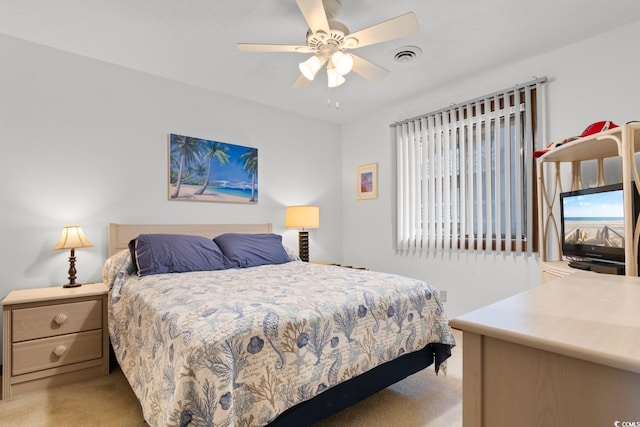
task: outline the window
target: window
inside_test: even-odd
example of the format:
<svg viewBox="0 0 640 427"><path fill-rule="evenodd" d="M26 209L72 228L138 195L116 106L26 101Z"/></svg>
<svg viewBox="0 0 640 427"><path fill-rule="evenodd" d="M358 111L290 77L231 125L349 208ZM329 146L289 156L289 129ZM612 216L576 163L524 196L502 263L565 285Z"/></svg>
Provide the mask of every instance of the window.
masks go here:
<svg viewBox="0 0 640 427"><path fill-rule="evenodd" d="M437 250L446 249L529 252L537 250L537 230L535 202L535 169L532 155L539 118L545 114L537 110L545 104L536 100L543 96L545 78L530 83L392 125L396 156L397 211L396 216L396 249L401 251L410 250Z"/></svg>

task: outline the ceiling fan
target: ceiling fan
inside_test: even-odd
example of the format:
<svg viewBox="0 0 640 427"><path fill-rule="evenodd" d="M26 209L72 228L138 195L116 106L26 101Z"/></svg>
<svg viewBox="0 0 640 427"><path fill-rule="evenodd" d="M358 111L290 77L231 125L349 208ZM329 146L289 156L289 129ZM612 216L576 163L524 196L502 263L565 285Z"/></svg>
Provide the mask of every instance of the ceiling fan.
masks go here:
<svg viewBox="0 0 640 427"><path fill-rule="evenodd" d="M377 82L385 78L390 73L386 69L346 51L411 35L419 31L418 21L414 13L410 12L382 22L353 33L342 23L335 19L342 5L340 0L295 0L309 27L306 36L306 46L294 45L244 43L236 44L240 52L293 52L314 54L310 58L299 64L301 74L293 84L294 88L306 87L312 82L321 68L326 64L328 83L328 87L336 87L345 82L344 75L352 71L372 82Z"/></svg>

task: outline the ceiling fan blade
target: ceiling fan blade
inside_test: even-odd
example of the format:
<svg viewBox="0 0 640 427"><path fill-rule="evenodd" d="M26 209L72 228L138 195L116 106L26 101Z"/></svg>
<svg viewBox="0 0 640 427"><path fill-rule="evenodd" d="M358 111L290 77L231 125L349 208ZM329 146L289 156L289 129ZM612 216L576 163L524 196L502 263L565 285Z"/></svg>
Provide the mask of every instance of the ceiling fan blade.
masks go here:
<svg viewBox="0 0 640 427"><path fill-rule="evenodd" d="M360 75L370 81L376 83L384 79L390 72L390 71L386 69L368 61L356 55L352 54L354 61L352 71Z"/></svg>
<svg viewBox="0 0 640 427"><path fill-rule="evenodd" d="M304 75L301 74L292 85L292 88L303 88L307 87L311 85L312 81L307 79Z"/></svg>
<svg viewBox="0 0 640 427"><path fill-rule="evenodd" d="M312 53L315 51L307 46L289 45L270 44L248 43L237 43L237 48L242 52L285 52L308 53Z"/></svg>
<svg viewBox="0 0 640 427"><path fill-rule="evenodd" d="M309 27L314 34L319 31L323 31L325 34L329 34L330 30L322 0L296 0L296 2Z"/></svg>
<svg viewBox="0 0 640 427"><path fill-rule="evenodd" d="M361 47L386 41L408 36L419 32L419 25L416 16L413 12L410 12L384 21L351 34L345 38L345 43L348 44L350 40L356 39L357 44L353 47Z"/></svg>

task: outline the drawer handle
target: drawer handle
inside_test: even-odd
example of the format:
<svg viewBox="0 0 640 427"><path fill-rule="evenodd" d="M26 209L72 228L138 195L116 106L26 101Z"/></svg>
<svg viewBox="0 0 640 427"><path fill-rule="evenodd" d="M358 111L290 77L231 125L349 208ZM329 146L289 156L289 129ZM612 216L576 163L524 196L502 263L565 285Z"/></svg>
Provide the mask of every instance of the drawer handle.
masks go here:
<svg viewBox="0 0 640 427"><path fill-rule="evenodd" d="M59 345L54 348L53 352L56 356L60 357L67 351L67 347L64 345Z"/></svg>
<svg viewBox="0 0 640 427"><path fill-rule="evenodd" d="M55 315L54 319L53 319L56 324L60 326L64 323L65 323L68 318L68 316L67 315L63 313L58 313L60 314Z"/></svg>

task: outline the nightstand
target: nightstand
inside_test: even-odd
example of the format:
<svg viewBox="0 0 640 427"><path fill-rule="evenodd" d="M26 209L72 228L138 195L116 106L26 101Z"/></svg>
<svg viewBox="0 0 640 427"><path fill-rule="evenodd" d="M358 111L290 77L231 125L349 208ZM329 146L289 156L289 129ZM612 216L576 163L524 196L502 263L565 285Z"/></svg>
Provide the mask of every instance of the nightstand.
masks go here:
<svg viewBox="0 0 640 427"><path fill-rule="evenodd" d="M4 399L35 390L98 376L107 375L109 371L109 355L107 317L107 286L102 283L92 283L76 288L51 287L47 288L16 290L9 293L1 303L3 307L3 368L2 395Z"/></svg>

